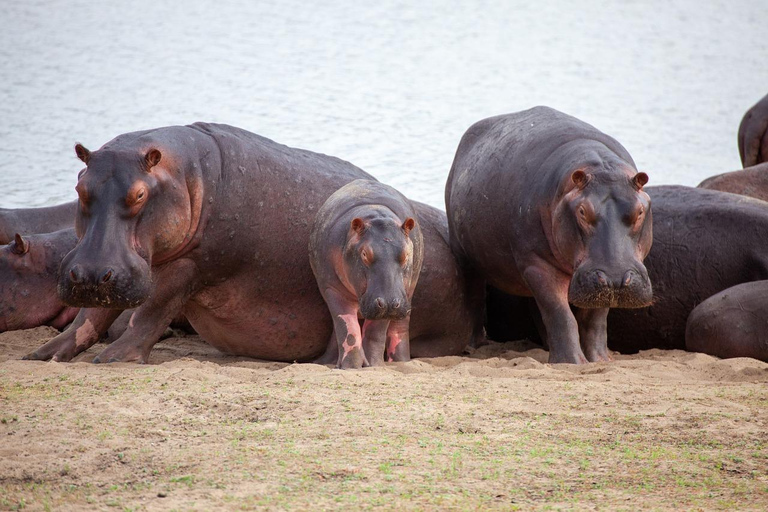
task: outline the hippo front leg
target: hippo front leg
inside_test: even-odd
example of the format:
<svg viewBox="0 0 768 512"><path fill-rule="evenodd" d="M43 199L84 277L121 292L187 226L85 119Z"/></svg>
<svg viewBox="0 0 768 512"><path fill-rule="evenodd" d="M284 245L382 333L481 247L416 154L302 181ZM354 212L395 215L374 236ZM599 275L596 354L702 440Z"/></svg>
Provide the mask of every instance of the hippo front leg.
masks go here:
<svg viewBox="0 0 768 512"><path fill-rule="evenodd" d="M190 260L182 259L169 263L157 271L155 278L156 286L148 300L134 311L123 334L99 354L92 362L96 363L129 362L146 363L153 347L175 317L179 315L192 294L197 273L197 266Z"/></svg>
<svg viewBox="0 0 768 512"><path fill-rule="evenodd" d="M121 314L123 310L96 308L82 308L68 328L63 332L33 352L22 358L29 360L49 360L67 362L96 343L103 337L116 318Z"/></svg>
<svg viewBox="0 0 768 512"><path fill-rule="evenodd" d="M362 342L362 337L358 315L358 302L347 299L333 289L327 289L325 295L325 299L332 316L338 349L337 369L358 369L368 365Z"/></svg>
<svg viewBox="0 0 768 512"><path fill-rule="evenodd" d="M597 308L593 309L577 308L575 314L578 324L579 335L582 348L586 357L589 362L610 361L613 359L607 346L607 318L610 308Z"/></svg>
<svg viewBox="0 0 768 512"><path fill-rule="evenodd" d="M363 326L362 335L363 347L364 353L368 361L370 366L381 366L384 362L384 357L388 328L390 325L390 320L365 320Z"/></svg>
<svg viewBox="0 0 768 512"><path fill-rule="evenodd" d="M535 299L541 313L546 332L549 349L549 363L566 363L579 364L588 362L580 346L578 325L568 303L568 293L569 279L560 275L556 269L535 267L531 266L524 271L523 276Z"/></svg>
<svg viewBox="0 0 768 512"><path fill-rule="evenodd" d="M410 360L410 342L409 335L410 313L406 318L401 320L391 321L387 333L386 356L386 360L390 362L401 362Z"/></svg>

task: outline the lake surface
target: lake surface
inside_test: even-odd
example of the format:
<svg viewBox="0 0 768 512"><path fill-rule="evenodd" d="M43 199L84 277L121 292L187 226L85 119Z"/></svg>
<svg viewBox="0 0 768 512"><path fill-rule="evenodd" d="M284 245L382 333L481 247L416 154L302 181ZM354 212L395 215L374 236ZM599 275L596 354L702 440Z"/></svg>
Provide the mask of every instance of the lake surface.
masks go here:
<svg viewBox="0 0 768 512"><path fill-rule="evenodd" d="M0 207L39 206L73 199L77 172L82 168L72 149L76 140L94 150L120 133L161 126L206 121L229 123L293 146L331 154L353 162L413 198L443 208L443 188L460 136L472 123L482 118L544 104L577 116L622 141L653 184L696 184L709 175L740 168L735 132L745 110L768 92L768 10L762 2L728 1L587 2L585 6L553 0L452 2L448 1L307 2L298 0L239 2L188 0L181 2L161 0L120 2L5 0L0 11Z"/></svg>

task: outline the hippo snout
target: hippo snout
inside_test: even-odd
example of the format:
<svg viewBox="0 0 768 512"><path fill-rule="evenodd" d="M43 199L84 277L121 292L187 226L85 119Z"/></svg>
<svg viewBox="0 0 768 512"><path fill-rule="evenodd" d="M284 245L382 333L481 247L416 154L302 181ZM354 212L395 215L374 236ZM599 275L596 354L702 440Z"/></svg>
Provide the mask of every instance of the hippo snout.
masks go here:
<svg viewBox="0 0 768 512"><path fill-rule="evenodd" d="M405 298L398 297L389 299L379 296L372 300L366 300L365 296L360 302L360 311L364 318L368 320L387 319L393 320L402 319L406 317L411 308L409 301Z"/></svg>
<svg viewBox="0 0 768 512"><path fill-rule="evenodd" d="M652 288L645 266L616 271L609 271L602 269L577 269L572 278L569 289L569 302L580 308L636 308L648 306L652 300Z"/></svg>

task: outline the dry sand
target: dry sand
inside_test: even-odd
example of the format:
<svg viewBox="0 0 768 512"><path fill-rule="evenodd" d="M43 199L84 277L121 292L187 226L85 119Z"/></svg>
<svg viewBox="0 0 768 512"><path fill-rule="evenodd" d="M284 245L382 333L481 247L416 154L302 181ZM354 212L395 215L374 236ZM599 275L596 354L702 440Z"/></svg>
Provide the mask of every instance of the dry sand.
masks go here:
<svg viewBox="0 0 768 512"><path fill-rule="evenodd" d="M425 359L359 371L341 371L318 365L269 363L224 356L194 337L167 339L156 346L149 365L92 365L87 362L104 346L98 345L69 364L17 360L56 333L49 327L0 335L0 508L42 510L122 509L131 510L201 509L429 509L742 509L768 509L768 364L750 359L721 360L701 354L654 350L617 358L615 362L578 366L545 364L547 353L522 343L491 344L463 357Z"/></svg>

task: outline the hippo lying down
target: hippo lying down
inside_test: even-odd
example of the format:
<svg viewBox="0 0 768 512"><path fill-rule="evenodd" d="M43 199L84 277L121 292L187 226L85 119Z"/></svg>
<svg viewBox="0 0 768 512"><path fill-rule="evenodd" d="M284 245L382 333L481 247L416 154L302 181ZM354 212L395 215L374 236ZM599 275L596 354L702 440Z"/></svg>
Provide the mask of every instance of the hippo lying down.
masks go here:
<svg viewBox="0 0 768 512"><path fill-rule="evenodd" d="M331 337L332 323L306 256L309 233L317 210L334 191L356 179L374 179L359 168L336 158L287 147L251 133L224 125L199 123L120 135L94 153L78 144L76 154L87 165L78 178L79 207L75 224L79 242L60 264L58 295L70 306L83 308L67 330L26 357L33 359L69 360L95 343L124 309L135 308L124 334L95 358L94 362L131 361L146 362L153 345L174 317L182 312L205 341L230 354L282 361L311 360L322 353ZM411 351L415 356L458 354L471 339L473 311L460 273L448 247L446 219L429 206L412 203L419 220L426 247L419 290L414 294L411 327Z"/></svg>

